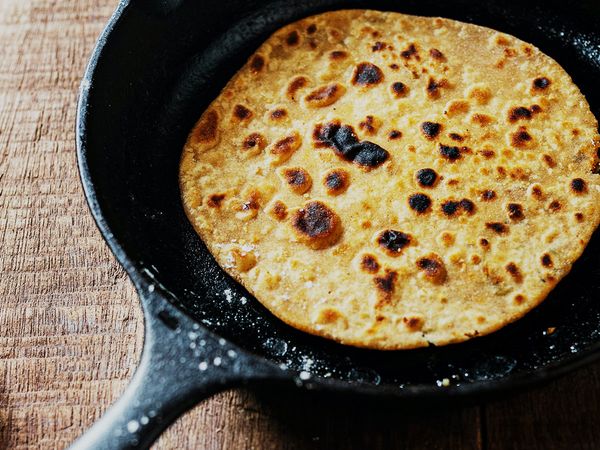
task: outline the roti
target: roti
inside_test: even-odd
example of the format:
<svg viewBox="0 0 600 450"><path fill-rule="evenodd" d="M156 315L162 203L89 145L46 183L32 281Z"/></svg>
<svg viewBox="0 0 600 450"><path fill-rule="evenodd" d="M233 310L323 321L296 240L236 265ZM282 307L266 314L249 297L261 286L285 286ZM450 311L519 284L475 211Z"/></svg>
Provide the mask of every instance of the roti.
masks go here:
<svg viewBox="0 0 600 450"><path fill-rule="evenodd" d="M281 320L301 330L353 346L390 350L456 343L497 330L536 307L566 274L583 251L600 220L599 127L583 95L560 65L531 44L491 29L441 18L414 17L397 13L366 10L340 10L306 18L278 30L262 44L204 112L185 143L180 169L181 194L187 216L221 267Z"/></svg>

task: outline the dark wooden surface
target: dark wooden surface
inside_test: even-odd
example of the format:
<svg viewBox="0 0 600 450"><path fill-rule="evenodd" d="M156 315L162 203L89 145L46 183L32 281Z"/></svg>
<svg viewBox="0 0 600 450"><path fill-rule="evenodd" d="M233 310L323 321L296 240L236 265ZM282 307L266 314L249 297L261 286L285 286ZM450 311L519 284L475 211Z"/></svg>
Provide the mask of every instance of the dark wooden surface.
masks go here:
<svg viewBox="0 0 600 450"><path fill-rule="evenodd" d="M0 448L63 449L106 409L122 390L133 371L141 349L142 321L133 287L108 250L88 213L77 176L73 133L77 87L86 61L97 37L117 0L0 0ZM362 403L352 400L287 392L237 390L221 394L193 409L161 438L156 448L257 449L557 449L600 448L600 364L582 370L542 388L488 404L453 409L408 407L401 404Z"/></svg>

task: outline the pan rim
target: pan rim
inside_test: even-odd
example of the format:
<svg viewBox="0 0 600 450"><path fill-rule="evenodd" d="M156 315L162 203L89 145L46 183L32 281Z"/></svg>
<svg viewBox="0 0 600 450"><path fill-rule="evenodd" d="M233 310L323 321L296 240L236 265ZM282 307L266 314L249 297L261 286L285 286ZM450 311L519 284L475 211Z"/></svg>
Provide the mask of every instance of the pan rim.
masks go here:
<svg viewBox="0 0 600 450"><path fill-rule="evenodd" d="M480 380L443 387L435 384L420 384L408 385L401 388L392 384L375 385L368 383L359 383L329 378L313 377L309 383L302 383L301 387L310 389L373 396L383 395L407 400L424 399L465 399L480 396L486 397L504 392L521 390L553 380L600 359L600 340L586 349L575 354L566 356L544 367L521 373L487 380ZM89 168L87 139L90 104L90 94L98 67L112 34L123 19L127 10L131 6L132 0L121 0L100 35L88 62L79 90L75 128L76 136L76 153L79 176L89 210L104 240L119 263L123 267L134 284L139 294L153 282L144 272L142 263L133 261L114 234L102 210ZM197 322L201 328L214 332L195 319L175 302L168 302L187 317ZM255 359L265 363L270 363L270 359L249 351ZM289 371L290 379L294 377L294 371ZM142 296L138 295L140 304L144 301Z"/></svg>

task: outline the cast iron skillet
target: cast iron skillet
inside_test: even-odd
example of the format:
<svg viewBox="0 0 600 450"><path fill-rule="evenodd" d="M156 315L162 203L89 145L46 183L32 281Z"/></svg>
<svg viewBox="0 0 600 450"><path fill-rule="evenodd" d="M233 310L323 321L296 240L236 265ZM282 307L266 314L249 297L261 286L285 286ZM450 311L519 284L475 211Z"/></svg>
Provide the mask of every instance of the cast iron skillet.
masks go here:
<svg viewBox="0 0 600 450"><path fill-rule="evenodd" d="M600 111L600 36L600 9L593 0L578 3L547 0L541 2L460 0L441 2L436 0L376 1L309 0L304 2L231 0L207 1L181 0L123 0L100 38L82 83L77 122L77 144L80 175L90 208L107 243L136 285L145 315L145 342L140 364L127 390L105 416L74 444L73 448L146 448L183 412L217 391L243 383L294 383L303 388L395 397L401 402L486 396L550 379L595 359L600 353L600 240L598 232L571 273L540 307L518 322L489 336L452 346L409 351L383 352L350 348L296 331L279 321L219 268L185 217L179 198L177 171L182 146L193 123L250 54L273 31L287 23L324 10L365 7L424 15L438 15L492 27L530 41L563 64L587 97L597 117ZM451 382L449 387L440 386L445 377ZM557 327L552 335L545 331L550 327Z"/></svg>

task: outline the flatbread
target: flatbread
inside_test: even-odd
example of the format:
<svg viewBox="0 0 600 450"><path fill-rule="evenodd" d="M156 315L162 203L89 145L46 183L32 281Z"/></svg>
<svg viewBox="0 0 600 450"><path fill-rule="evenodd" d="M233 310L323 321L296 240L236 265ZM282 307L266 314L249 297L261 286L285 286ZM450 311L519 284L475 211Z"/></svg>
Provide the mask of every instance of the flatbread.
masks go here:
<svg viewBox="0 0 600 450"><path fill-rule="evenodd" d="M559 64L530 44L494 30L457 21L366 10L342 10L306 18L278 30L258 49L206 110L189 136L181 160L180 181L186 215L221 266L279 318L298 329L351 345L379 349L403 349L460 342L501 328L538 305L578 259L600 220L600 187L597 122L581 92Z"/></svg>

